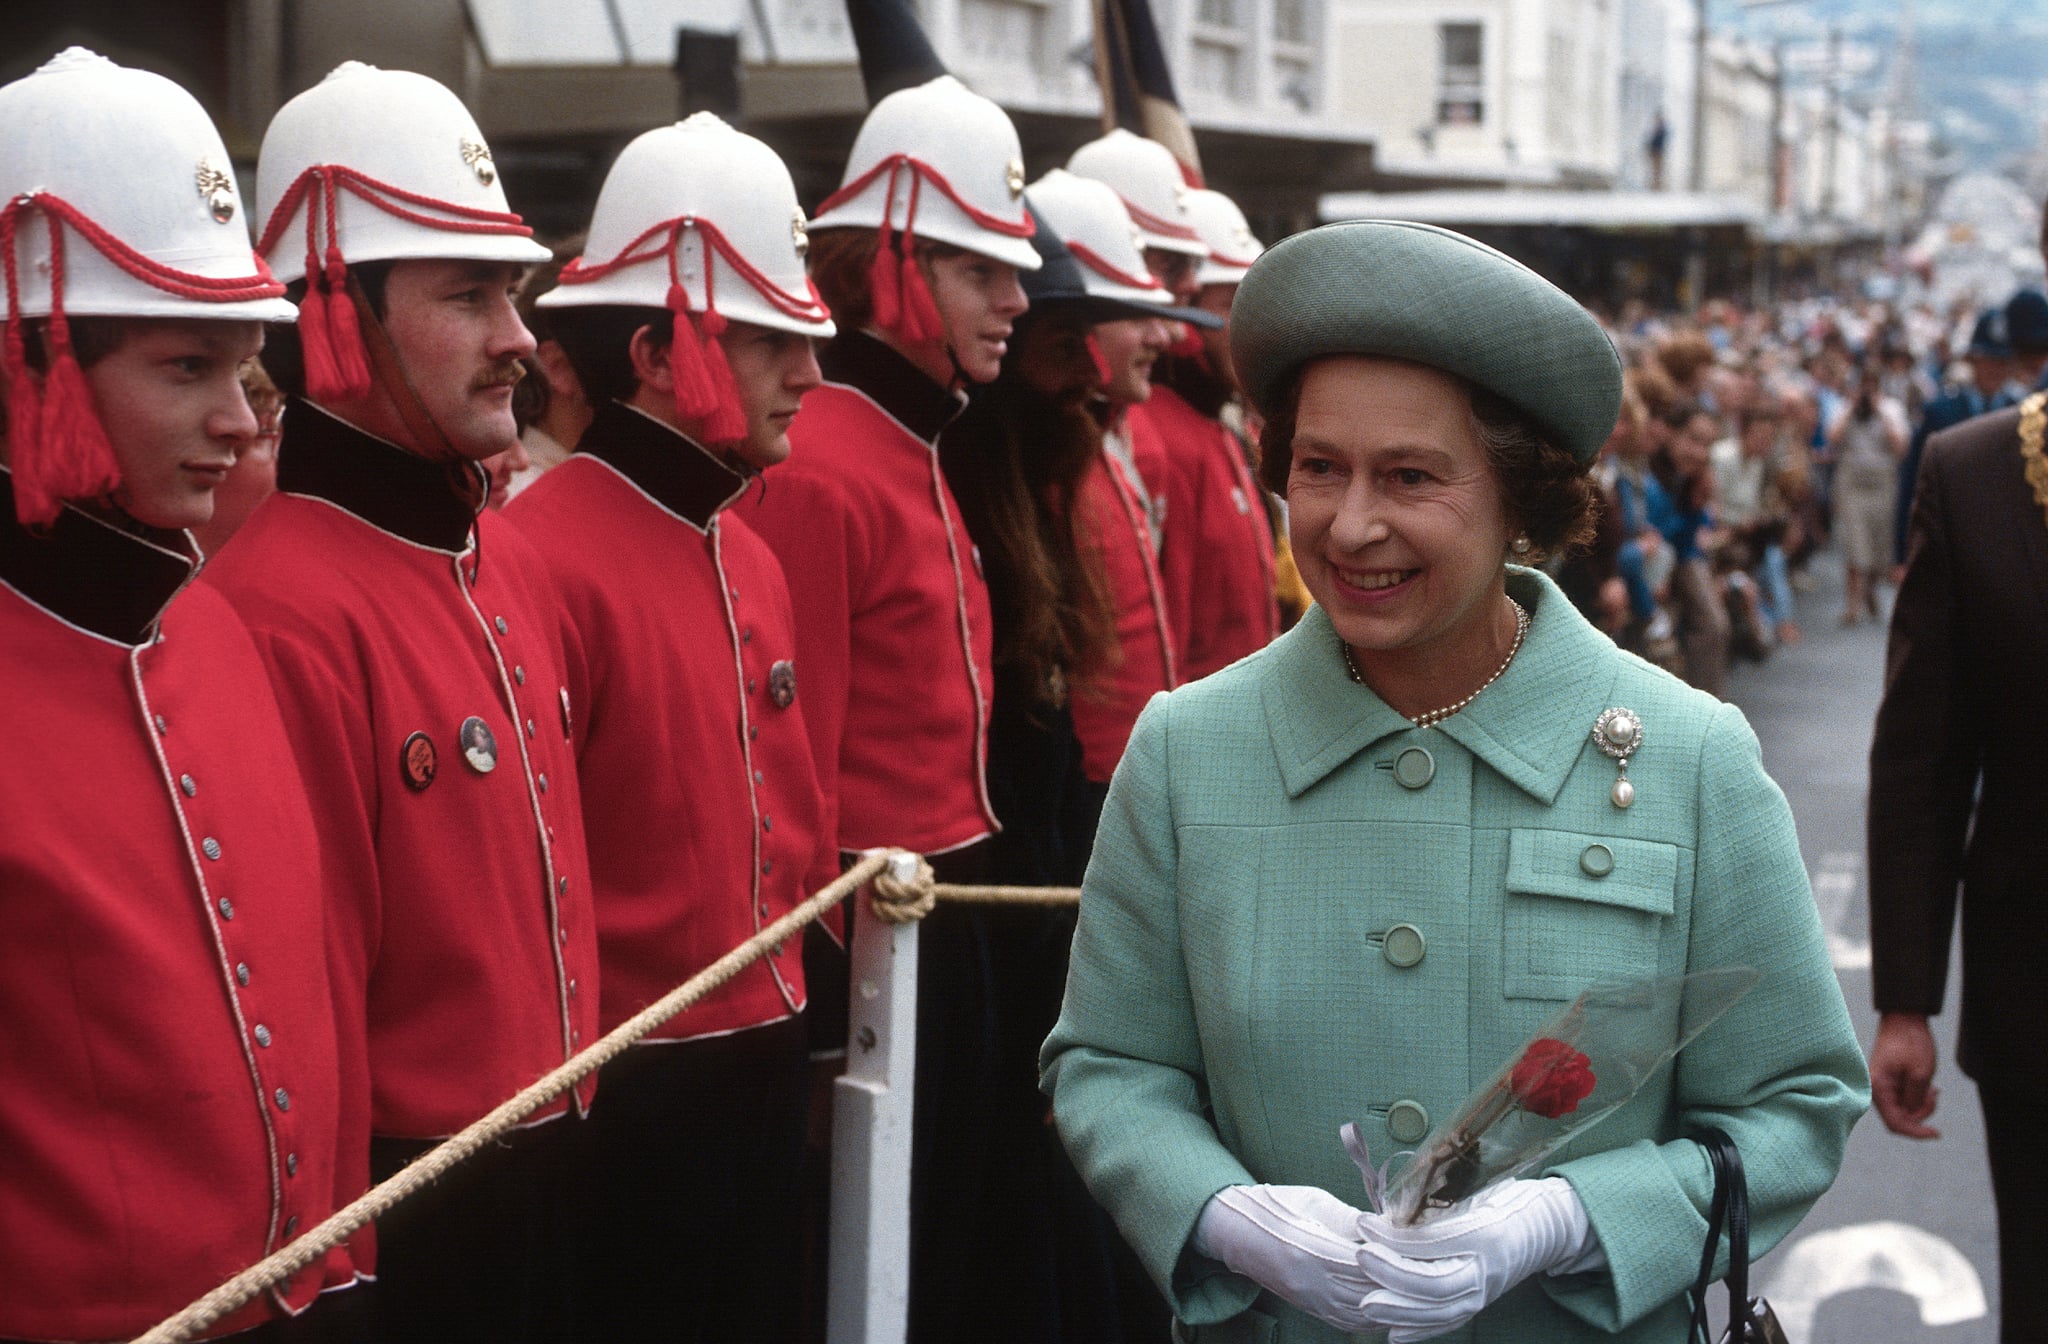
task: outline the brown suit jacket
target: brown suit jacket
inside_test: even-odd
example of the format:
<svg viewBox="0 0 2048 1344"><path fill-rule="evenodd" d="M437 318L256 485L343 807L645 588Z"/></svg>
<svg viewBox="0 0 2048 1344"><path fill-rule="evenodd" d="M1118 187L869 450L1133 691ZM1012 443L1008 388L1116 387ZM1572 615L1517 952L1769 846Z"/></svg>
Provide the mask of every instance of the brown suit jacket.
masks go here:
<svg viewBox="0 0 2048 1344"><path fill-rule="evenodd" d="M1972 1078L2048 1097L2042 1058L2041 959L2048 950L2048 523L2023 474L2016 407L1968 421L1931 439L1920 469L1908 537L1907 570L1892 614L1885 689L1872 746L1868 833L1875 1002L1880 1011L1940 1012L1958 896L1962 905L1963 971L1960 1065Z"/></svg>

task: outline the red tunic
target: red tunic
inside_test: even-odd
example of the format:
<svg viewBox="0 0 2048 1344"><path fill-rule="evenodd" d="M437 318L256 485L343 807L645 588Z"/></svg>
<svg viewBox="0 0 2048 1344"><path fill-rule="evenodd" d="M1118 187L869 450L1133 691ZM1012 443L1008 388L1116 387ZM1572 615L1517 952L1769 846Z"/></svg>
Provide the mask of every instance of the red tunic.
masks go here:
<svg viewBox="0 0 2048 1344"><path fill-rule="evenodd" d="M343 1026L365 1024L372 1134L411 1140L445 1136L467 1125L593 1039L597 1018L595 929L569 729L576 711L564 675L557 600L538 559L514 527L461 501L450 487L448 471L347 426L308 403L294 401L277 494L261 505L207 576L245 617L268 664L315 806L339 917L335 973Z"/></svg>
<svg viewBox="0 0 2048 1344"><path fill-rule="evenodd" d="M806 714L822 785L838 813L833 833L845 851L893 844L932 855L963 847L999 829L986 788L988 701L993 685L993 638L989 601L978 558L940 468L935 441L961 404L877 340L851 332L825 351L826 385L808 394L790 432L793 454L769 479L761 496L737 506L782 561L798 621L798 646L805 671Z"/></svg>
<svg viewBox="0 0 2048 1344"><path fill-rule="evenodd" d="M322 941L323 916L314 825L262 665L245 630L217 595L201 586L176 594L192 572L188 558L68 509L40 539L15 526L10 477L0 469L0 691L17 711L0 718L0 950L0 1337L49 1340L130 1338L323 1219L354 1190L335 1190L340 1073ZM304 1310L323 1287L351 1283L357 1269L343 1248L214 1328L224 1333Z"/></svg>
<svg viewBox="0 0 2048 1344"><path fill-rule="evenodd" d="M1115 614L1119 650L1109 669L1078 682L1069 701L1075 732L1081 744L1083 774L1099 783L1107 783L1116 768L1140 712L1154 693L1173 689L1178 683L1175 647L1150 532L1142 504L1122 462L1106 446L1083 480L1078 496L1082 534L1097 547Z"/></svg>
<svg viewBox="0 0 2048 1344"><path fill-rule="evenodd" d="M1280 632L1274 581L1273 540L1264 503L1235 437L1220 421L1203 415L1172 389L1156 385L1150 400L1129 412L1135 430L1140 423L1152 430L1165 449L1167 529L1159 560L1168 613L1180 642L1180 672L1185 681L1200 679L1265 646Z"/></svg>
<svg viewBox="0 0 2048 1344"><path fill-rule="evenodd" d="M540 477L507 511L545 561L562 597L572 697L583 706L575 737L598 922L604 1029L610 1029L791 910L809 894L805 884L837 874L837 851L823 837L823 801L816 778L798 689L795 625L780 565L743 520L721 511L745 490L748 480L666 426L617 402L601 408L570 461ZM781 1020L804 1007L800 942L793 941L654 1033L659 1040L705 1037Z"/></svg>

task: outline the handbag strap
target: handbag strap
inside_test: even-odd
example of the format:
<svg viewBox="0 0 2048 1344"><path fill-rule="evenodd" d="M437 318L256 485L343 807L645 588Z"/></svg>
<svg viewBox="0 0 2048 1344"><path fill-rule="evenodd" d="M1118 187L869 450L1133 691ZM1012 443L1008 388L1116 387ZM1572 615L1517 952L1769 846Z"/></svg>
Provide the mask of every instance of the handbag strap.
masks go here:
<svg viewBox="0 0 2048 1344"><path fill-rule="evenodd" d="M1746 1322L1748 1312L1749 1218L1745 1176L1739 1149L1725 1132L1708 1126L1692 1135L1704 1150L1714 1174L1714 1189L1699 1274L1691 1291L1692 1315L1688 1338L1695 1344L1709 1344L1706 1300L1714 1279L1713 1267L1724 1228L1729 1244L1729 1263L1725 1281L1728 1291L1732 1340L1743 1341L1750 1337Z"/></svg>

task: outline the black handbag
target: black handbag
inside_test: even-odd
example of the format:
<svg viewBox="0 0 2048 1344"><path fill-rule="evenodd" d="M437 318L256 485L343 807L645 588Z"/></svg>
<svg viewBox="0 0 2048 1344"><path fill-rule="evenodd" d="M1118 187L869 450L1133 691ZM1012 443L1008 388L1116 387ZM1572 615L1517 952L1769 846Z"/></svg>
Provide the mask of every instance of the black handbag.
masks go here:
<svg viewBox="0 0 2048 1344"><path fill-rule="evenodd" d="M1748 1293L1749 1250L1748 1246L1749 1214L1745 1177L1739 1149L1724 1131L1707 1127L1691 1136L1703 1147L1715 1175L1714 1193L1698 1279L1689 1292L1692 1312L1687 1344L1713 1344L1707 1313L1707 1295L1713 1283L1713 1266L1725 1227L1729 1249L1729 1264L1725 1279L1729 1304L1729 1326L1720 1338L1722 1344L1790 1344L1769 1303Z"/></svg>

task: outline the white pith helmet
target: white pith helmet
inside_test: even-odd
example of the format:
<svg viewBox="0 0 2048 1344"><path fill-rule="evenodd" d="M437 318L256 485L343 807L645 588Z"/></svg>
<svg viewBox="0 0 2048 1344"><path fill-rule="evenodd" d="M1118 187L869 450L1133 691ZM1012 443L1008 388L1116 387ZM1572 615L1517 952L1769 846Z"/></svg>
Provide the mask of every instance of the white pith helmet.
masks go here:
<svg viewBox="0 0 2048 1344"><path fill-rule="evenodd" d="M1069 158L1068 171L1108 184L1120 198L1142 234L1145 246L1202 258L1208 253L1184 204L1188 188L1177 160L1166 146L1119 128L1078 148Z"/></svg>
<svg viewBox="0 0 2048 1344"><path fill-rule="evenodd" d="M248 223L221 137L200 104L184 88L157 74L125 67L83 48L72 46L0 92L0 198L7 201L17 279L10 314L38 318L52 313L53 259L48 225L64 217L60 308L71 316L93 315L291 321L296 312L250 249Z"/></svg>
<svg viewBox="0 0 2048 1344"><path fill-rule="evenodd" d="M1239 283L1265 248L1253 234L1241 210L1228 196L1212 190L1192 189L1186 195L1187 210L1208 253L1199 266L1195 278L1198 285L1233 285Z"/></svg>
<svg viewBox="0 0 2048 1344"><path fill-rule="evenodd" d="M807 226L787 167L769 146L705 111L683 122L648 131L629 143L605 177L582 255L563 270L559 285L536 300L541 309L618 305L658 308L671 305L671 286L680 286L686 311L720 313L724 318L819 338L836 334L830 315L806 275Z"/></svg>
<svg viewBox="0 0 2048 1344"><path fill-rule="evenodd" d="M83 316L289 322L297 312L249 242L248 227L221 137L195 98L171 81L73 46L0 91L0 269L4 269L6 302L4 351L12 491L17 519L32 527L54 521L64 501L106 497L122 482L120 468L72 343L70 319ZM29 319L47 319L40 341L41 373L31 367Z"/></svg>
<svg viewBox="0 0 2048 1344"><path fill-rule="evenodd" d="M1053 169L1026 189L1030 204L1041 214L1079 264L1085 289L1090 297L1163 307L1172 304L1173 297L1145 266L1142 236L1116 193L1104 183L1061 169Z"/></svg>
<svg viewBox="0 0 2048 1344"><path fill-rule="evenodd" d="M826 200L811 225L813 231L845 227L900 231L984 255L1029 272L1042 264L1029 241L1033 226L1021 200L1025 183L1020 140L1008 116L993 101L972 92L951 76L943 76L887 96L872 108L859 131L839 190Z"/></svg>
<svg viewBox="0 0 2048 1344"><path fill-rule="evenodd" d="M541 264L551 258L509 206L488 146L470 113L450 90L429 77L348 61L279 109L266 132L258 160L257 191L263 230L258 244L278 276L288 282L305 276L308 251L328 262L330 245L344 264L396 259L443 258Z"/></svg>

